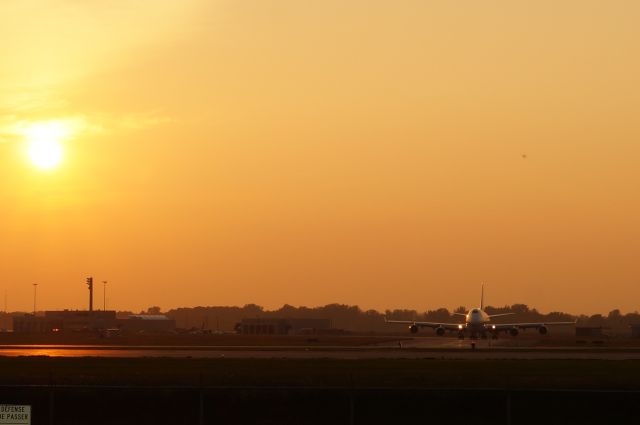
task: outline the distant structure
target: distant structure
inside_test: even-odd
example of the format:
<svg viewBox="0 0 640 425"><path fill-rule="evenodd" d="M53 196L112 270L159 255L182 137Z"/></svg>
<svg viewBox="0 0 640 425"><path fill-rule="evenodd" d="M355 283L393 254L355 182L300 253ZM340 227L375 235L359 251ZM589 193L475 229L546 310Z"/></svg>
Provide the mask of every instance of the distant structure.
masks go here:
<svg viewBox="0 0 640 425"><path fill-rule="evenodd" d="M600 339L609 337L609 334L605 332L604 328L601 326L590 326L592 327L584 326L575 326L575 336L579 338L583 338Z"/></svg>
<svg viewBox="0 0 640 425"><path fill-rule="evenodd" d="M13 317L13 332L41 333L52 332L75 332L111 328L116 326L116 311L95 311L93 312L85 310L64 310L60 311L45 311L43 316L26 315L22 317Z"/></svg>
<svg viewBox="0 0 640 425"><path fill-rule="evenodd" d="M330 319L320 319L272 318L245 318L239 323L235 327L237 333L245 335L277 335L300 334L307 334L316 333L328 330L332 328L332 324Z"/></svg>
<svg viewBox="0 0 640 425"><path fill-rule="evenodd" d="M89 294L89 312L93 312L93 277L88 277L86 280L87 286L88 284Z"/></svg>
<svg viewBox="0 0 640 425"><path fill-rule="evenodd" d="M56 333L61 332L65 333L73 332L120 333L157 333L170 332L175 329L175 321L163 315L132 315L125 319L117 319L116 311L98 310L93 310L93 278L89 277L85 280L89 290L89 310L83 310L45 311L44 316L38 316L34 314L26 314L21 317L13 317L13 330L17 333Z"/></svg>
<svg viewBox="0 0 640 425"><path fill-rule="evenodd" d="M118 319L118 323L117 327L122 330L123 333L165 333L174 331L176 326L175 320L163 315L157 315L142 314L138 315L131 315L126 319Z"/></svg>
<svg viewBox="0 0 640 425"><path fill-rule="evenodd" d="M631 326L630 324L631 332L631 337L634 338L640 338L640 324L632 324Z"/></svg>
<svg viewBox="0 0 640 425"><path fill-rule="evenodd" d="M76 310L64 310L62 311L45 311L44 316L36 316L29 314L19 317L14 317L13 322L13 326L14 332L21 333L40 333L70 331L82 331L102 329L107 329L116 326L116 311L99 312L95 312Z"/></svg>
<svg viewBox="0 0 640 425"><path fill-rule="evenodd" d="M34 316L36 313L36 307L37 293L37 289L38 283L33 283L34 291L33 311Z"/></svg>
<svg viewBox="0 0 640 425"><path fill-rule="evenodd" d="M14 333L41 333L50 332L50 329L47 329L47 325L44 317L27 314L21 317L13 317L13 329Z"/></svg>
<svg viewBox="0 0 640 425"><path fill-rule="evenodd" d="M18 333L99 332L110 330L122 333L165 333L175 330L175 321L163 315L131 315L124 319L117 319L115 311L62 310L64 311L45 311L44 316L34 316L30 314L20 317L14 317L14 332Z"/></svg>

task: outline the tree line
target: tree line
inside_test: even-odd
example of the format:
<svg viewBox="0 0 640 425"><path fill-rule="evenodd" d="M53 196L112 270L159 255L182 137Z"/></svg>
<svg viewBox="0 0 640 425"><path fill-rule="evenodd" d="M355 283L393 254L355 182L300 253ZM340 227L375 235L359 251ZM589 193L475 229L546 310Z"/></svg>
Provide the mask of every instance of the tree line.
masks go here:
<svg viewBox="0 0 640 425"><path fill-rule="evenodd" d="M446 307L421 312L409 309L398 309L381 312L374 310L364 310L355 305L334 304L316 307L296 307L286 304L279 309L269 310L255 304L248 304L242 307L215 306L172 309L164 313L176 321L176 326L185 329L194 329L229 331L234 329L235 325L245 318L308 318L329 319L334 328L357 332L387 332L391 329L385 322L385 317L389 320L409 320L439 322L463 322L463 318L452 313L466 313L467 309L463 305L450 312ZM541 313L537 309L529 307L525 304L514 304L510 306L497 307L489 306L484 309L489 314L516 313L512 316L507 316L493 319L497 322L521 322L578 321L578 326L601 326L605 328L618 329L628 328L631 324L640 324L640 313L636 312L622 314L617 308L606 315L598 314L590 315L574 315L562 312ZM146 312L160 314L160 307L150 307Z"/></svg>
<svg viewBox="0 0 640 425"><path fill-rule="evenodd" d="M397 309L380 312L372 309L364 310L357 306L335 303L317 307L296 307L286 304L277 309L269 310L255 304L247 304L242 307L234 306L218 306L182 308L173 309L163 312L159 306L150 307L145 311L139 312L146 314L164 314L176 321L176 327L183 329L221 331L232 331L241 320L247 318L301 318L330 319L333 328L356 332L375 332L404 331L401 326L394 328L385 323L385 317L390 320L398 320L463 323L463 318L453 313L467 313L465 306L460 306L452 311L442 308L420 312L412 309ZM578 326L599 326L616 330L628 329L630 325L640 324L640 313L636 312L622 314L617 308L606 315L598 314L590 315L574 315L562 312L541 313L537 309L529 307L525 304L514 304L510 306L497 307L489 306L484 309L488 314L515 313L514 315L496 318L497 323L513 322L578 321ZM11 329L11 317L26 314L22 312L0 313L0 329ZM135 313L128 311L118 311L117 316L123 318Z"/></svg>

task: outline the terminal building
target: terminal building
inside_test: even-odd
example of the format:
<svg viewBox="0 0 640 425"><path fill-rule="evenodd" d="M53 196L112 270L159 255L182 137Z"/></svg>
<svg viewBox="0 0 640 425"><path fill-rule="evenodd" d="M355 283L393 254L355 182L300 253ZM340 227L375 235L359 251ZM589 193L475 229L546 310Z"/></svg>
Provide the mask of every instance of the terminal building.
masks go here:
<svg viewBox="0 0 640 425"><path fill-rule="evenodd" d="M139 314L141 315L131 315L126 319L118 319L117 328L121 330L124 333L166 333L174 331L176 326L175 320L163 315Z"/></svg>
<svg viewBox="0 0 640 425"><path fill-rule="evenodd" d="M44 333L49 332L52 330L47 328L47 324L44 317L27 314L20 317L13 317L13 332L18 333Z"/></svg>
<svg viewBox="0 0 640 425"><path fill-rule="evenodd" d="M610 335L604 327L600 326L575 326L575 336L579 338L593 339L597 339L608 338Z"/></svg>
<svg viewBox="0 0 640 425"><path fill-rule="evenodd" d="M13 326L14 332L23 333L39 333L69 331L81 331L113 328L117 326L116 311L97 311L75 310L64 310L62 311L45 311L44 316L35 316L31 313L21 317L14 317L13 322Z"/></svg>
<svg viewBox="0 0 640 425"><path fill-rule="evenodd" d="M19 317L13 317L13 330L17 333L93 332L110 331L117 331L121 333L165 333L175 330L175 321L163 315L131 315L124 319L117 318L115 311L66 310L62 311L46 311L44 316L36 316L29 314Z"/></svg>

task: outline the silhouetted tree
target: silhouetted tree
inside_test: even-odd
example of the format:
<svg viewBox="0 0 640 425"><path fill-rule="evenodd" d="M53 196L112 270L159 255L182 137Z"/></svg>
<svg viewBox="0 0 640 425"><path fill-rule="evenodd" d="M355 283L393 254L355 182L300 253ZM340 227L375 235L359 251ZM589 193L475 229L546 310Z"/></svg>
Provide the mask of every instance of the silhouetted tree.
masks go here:
<svg viewBox="0 0 640 425"><path fill-rule="evenodd" d="M393 310L386 310L386 317L391 320L418 320L418 315L415 310L401 309L397 309Z"/></svg>
<svg viewBox="0 0 640 425"><path fill-rule="evenodd" d="M446 322L451 320L451 315L446 308L442 308L435 310L430 310L425 313L425 318L427 321L442 322Z"/></svg>
<svg viewBox="0 0 640 425"><path fill-rule="evenodd" d="M590 326L604 326L605 324L605 318L600 314L595 314L591 316L590 316L587 323Z"/></svg>
<svg viewBox="0 0 640 425"><path fill-rule="evenodd" d="M248 304L242 307L215 306L209 307L181 308L170 310L165 314L176 320L177 327L184 328L201 327L204 322L205 328L218 327L222 330L233 330L235 325L244 318L266 317L277 318L321 318L331 320L334 327L351 331L364 332L378 331L383 332L403 332L407 330L401 326L394 327L384 323L385 316L390 320L419 320L439 322L458 322L461 318L454 318L446 308L441 308L419 313L415 310L409 309L385 310L384 314L374 310L363 311L357 306L335 303L317 307L297 307L286 304L275 310L266 310L257 304ZM575 316L562 312L556 311L544 314L524 304L515 304L511 306L499 307L486 306L486 311L490 314L497 314L511 312L515 315L496 318L496 322L571 321L578 317L580 326L598 326L609 327L621 332L627 332L630 324L640 324L640 313L635 312L624 315L618 310L612 310L606 317L600 314ZM159 307L154 306L147 309L147 313L159 313ZM457 313L466 313L467 309L463 305L453 311ZM119 317L126 313L120 312Z"/></svg>
<svg viewBox="0 0 640 425"><path fill-rule="evenodd" d="M263 307L255 304L246 304L243 308L244 312L252 317L260 316L263 313L264 309Z"/></svg>
<svg viewBox="0 0 640 425"><path fill-rule="evenodd" d="M525 314L529 312L529 307L525 304L513 304L510 309L513 312L517 314Z"/></svg>

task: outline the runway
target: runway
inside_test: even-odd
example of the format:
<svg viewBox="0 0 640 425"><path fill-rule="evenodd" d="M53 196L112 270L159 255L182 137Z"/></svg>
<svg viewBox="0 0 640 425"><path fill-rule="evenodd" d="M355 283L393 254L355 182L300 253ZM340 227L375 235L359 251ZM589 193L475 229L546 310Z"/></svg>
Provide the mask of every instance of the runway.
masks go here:
<svg viewBox="0 0 640 425"><path fill-rule="evenodd" d="M367 359L383 358L406 359L592 359L619 360L640 360L640 348L632 348L589 346L540 346L526 340L519 341L509 340L480 340L474 341L449 338L427 338L402 339L396 342L377 345L352 347L312 345L304 346L133 346L109 345L0 345L0 356L103 357L137 358L144 357L203 358L304 358Z"/></svg>

